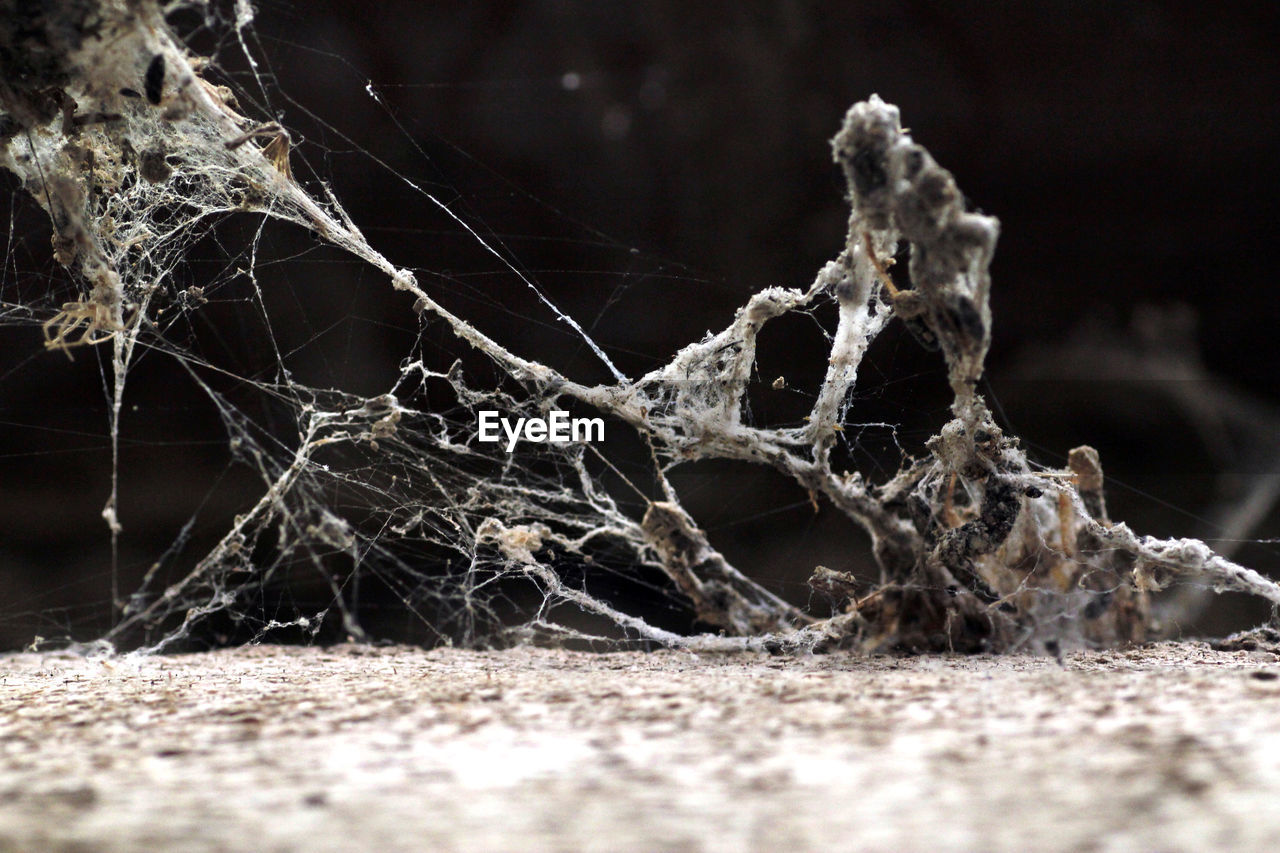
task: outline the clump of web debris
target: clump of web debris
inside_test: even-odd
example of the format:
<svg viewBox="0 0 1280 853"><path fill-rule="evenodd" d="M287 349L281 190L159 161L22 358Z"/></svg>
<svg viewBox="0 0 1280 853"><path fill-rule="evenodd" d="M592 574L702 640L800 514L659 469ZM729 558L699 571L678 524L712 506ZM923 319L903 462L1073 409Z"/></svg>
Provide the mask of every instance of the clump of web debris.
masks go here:
<svg viewBox="0 0 1280 853"><path fill-rule="evenodd" d="M183 641L214 614L251 625L257 638L283 627L313 632L336 618L349 636L364 637L355 598L361 577L377 577L443 642L479 644L534 640L598 640L712 649L818 650L848 647L999 652L1039 644L1115 644L1144 639L1152 630L1147 595L1179 577L1280 602L1280 586L1192 541L1141 537L1107 516L1102 463L1090 447L1077 447L1063 471L1038 466L999 428L976 390L992 335L989 268L998 235L997 220L968 211L951 175L902 129L897 109L873 96L850 110L832 148L847 177L852 208L846 246L804 289L770 288L753 295L724 330L684 347L663 367L636 378L625 377L571 318L555 313L581 336L614 377L607 385L584 384L510 350L440 304L413 276L378 253L330 194L309 192L290 174L290 134L278 124L244 115L233 91L204 77L205 62L172 33L167 17L178 7L197 10L242 46L254 11L240 0L221 18L205 3L159 5L153 0L65 0L46 4L5 3L0 48L2 163L52 219L55 257L69 274L71 296L21 308L36 317L50 350L107 349L115 444L132 364L140 348L180 360L221 411L231 447L261 478L261 495L207 552L175 575L157 565L138 589L116 592L116 621L105 640L162 649ZM201 311L201 299L173 283L186 251L218 218L249 213L293 223L379 269L425 325L445 325L461 345L488 358L502 379L478 382L458 362L445 370L408 357L381 395L365 398L281 379L271 392L295 415L296 433L289 441L268 440L216 387L200 380L200 360L166 333L175 314ZM833 617L815 618L735 570L683 507L667 476L676 466L703 459L733 459L772 467L854 520L870 534L881 577L869 593L846 574L818 568L809 584L837 601ZM860 366L877 334L898 321L945 362L954 403L923 458L906 460L897 475L880 484L834 463L832 449L849 413ZM592 410L634 431L649 447L658 489L641 514L624 508L588 447L549 444L517 457L477 440L477 410L534 416L568 406ZM839 317L825 372L806 422L796 427L753 426L742 414L763 326L784 315L833 305ZM657 627L627 604L592 591L592 574L643 572L663 577L707 632L688 635ZM254 592L308 564L332 594L322 609L267 616L246 605ZM909 246L909 286L897 286L887 267ZM110 536L121 534L114 486L102 513Z"/></svg>

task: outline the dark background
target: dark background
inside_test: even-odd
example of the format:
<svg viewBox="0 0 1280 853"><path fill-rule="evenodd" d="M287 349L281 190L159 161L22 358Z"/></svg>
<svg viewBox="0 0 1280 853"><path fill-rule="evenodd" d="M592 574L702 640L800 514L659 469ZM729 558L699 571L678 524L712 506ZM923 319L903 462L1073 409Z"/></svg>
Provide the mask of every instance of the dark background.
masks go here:
<svg viewBox="0 0 1280 853"><path fill-rule="evenodd" d="M261 4L254 39L268 82L263 99L233 41L197 30L192 44L217 51L219 68L239 84L246 109L256 102L296 132L295 172L305 181L328 180L372 242L395 262L414 267L429 290L515 351L544 359L584 380L606 375L527 290L404 179L444 201L530 274L562 309L582 321L630 376L659 365L681 345L725 326L748 295L766 285L804 286L842 244L848 208L828 144L849 105L875 92L901 108L904 124L954 175L974 206L1001 219L992 305L996 319L987 390L1039 461L1059 465L1072 445L1095 443L1111 481L1111 513L1147 533L1216 537L1224 500L1276 465L1276 226L1280 140L1280 16L1272 3L1063 2L967 3L406 2ZM0 636L10 646L39 633L89 635L107 600L106 529L99 517L110 475L102 376L95 358L42 353L34 324L0 326ZM286 228L265 236L262 267L299 380L379 394L418 332L407 302L370 271ZM122 484L123 573L139 573L171 542L210 481L226 480L204 511L210 536L253 494L252 481L228 472L219 425L168 376L139 371ZM815 517L802 493L764 473L700 466L679 481L693 511L732 560L801 602L812 565L865 569L865 540L827 509ZM908 450L943 420L940 365L899 333L879 345L864 373L866 419L899 421ZM794 321L765 336L761 372L798 383L821 370L823 341L813 322ZM23 301L23 268L57 280L32 203L13 192L15 246L4 280L6 303ZM1229 422L1214 439L1215 400L1195 415L1171 399L1188 389L1238 388ZM224 271L238 249L227 239L199 244L185 283ZM1187 631L1242 627L1263 614L1228 601ZM1236 553L1241 562L1275 572L1276 545L1252 544ZM792 417L795 406L766 395L753 402L760 422ZM1110 369L1106 382L1080 380L1091 353ZM866 465L888 464L869 434ZM1277 536L1274 512L1251 536Z"/></svg>

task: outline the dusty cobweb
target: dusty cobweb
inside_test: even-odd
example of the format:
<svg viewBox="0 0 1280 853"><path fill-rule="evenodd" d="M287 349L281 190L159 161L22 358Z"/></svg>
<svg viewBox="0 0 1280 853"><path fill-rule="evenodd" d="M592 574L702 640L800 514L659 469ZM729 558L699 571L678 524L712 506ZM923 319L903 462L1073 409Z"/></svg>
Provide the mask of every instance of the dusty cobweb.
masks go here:
<svg viewBox="0 0 1280 853"><path fill-rule="evenodd" d="M1107 517L1103 462L1090 447L1075 448L1063 470L1038 465L997 424L978 389L993 331L988 270L999 234L996 219L969 211L953 179L901 126L897 109L873 96L851 108L832 144L853 207L845 246L804 287L770 287L751 296L729 322L639 375L627 376L578 319L563 311L495 238L410 174L403 180L593 358L593 380L534 359L444 304L416 271L383 257L323 181L300 177L290 134L263 99L273 88L252 45L253 9L249 6L143 2L53 3L8 36L3 164L50 219L59 274L43 291L4 302L4 321L39 329L48 350L101 358L111 423L112 477L102 515L114 551L123 532L118 491L123 423L136 366L143 359L170 359L213 406L236 469L253 473L256 497L195 557L183 544L160 554L136 586L113 588L107 644L158 650L181 647L215 622L252 641L284 635L371 637L362 619L362 597L372 587L390 591L428 642L488 645L528 641L721 649L819 650L840 647L974 651L1136 642L1154 634L1149 594L1179 578L1280 603L1280 587L1193 539L1152 540ZM365 264L402 297L406 324L418 330L398 366L371 395L295 377L285 347L270 332L274 304L258 279L263 222L287 223ZM769 467L863 528L870 540L879 575L871 583L819 566L808 583L832 608L817 616L737 569L683 505L673 479L683 467L707 459ZM847 449L871 428L893 433L893 424L869 423L856 409L861 367L876 337L898 323L944 365L952 404L921 447L898 452L895 471L857 470ZM749 412L749 394L758 384L762 329L798 314L833 317L803 421L762 424ZM480 440L478 414L541 419L558 410L600 419L631 448L626 472L609 443L522 444L514 451ZM236 310L263 319L273 370L239 371L190 332L202 313L234 290ZM249 69L244 89L175 34L172 17L191 14ZM222 273L196 285L187 270L194 245L226 252ZM685 611L693 631L666 626L633 597L642 589ZM233 246L218 227L237 218L258 222ZM267 399L270 419L243 400Z"/></svg>

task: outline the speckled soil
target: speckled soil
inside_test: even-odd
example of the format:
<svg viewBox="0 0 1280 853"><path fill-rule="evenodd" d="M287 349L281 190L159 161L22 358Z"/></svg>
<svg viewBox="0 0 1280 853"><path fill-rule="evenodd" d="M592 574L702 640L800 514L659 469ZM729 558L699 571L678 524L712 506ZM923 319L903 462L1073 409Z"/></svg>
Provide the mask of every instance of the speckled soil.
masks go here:
<svg viewBox="0 0 1280 853"><path fill-rule="evenodd" d="M327 649L258 647L187 656L97 659L47 653L0 657L0 850L819 850L1274 850L1280 831L1280 665L1269 651L1220 651L1189 643L1053 658L919 658L702 656L676 652L595 655L530 649L491 653L345 646Z"/></svg>

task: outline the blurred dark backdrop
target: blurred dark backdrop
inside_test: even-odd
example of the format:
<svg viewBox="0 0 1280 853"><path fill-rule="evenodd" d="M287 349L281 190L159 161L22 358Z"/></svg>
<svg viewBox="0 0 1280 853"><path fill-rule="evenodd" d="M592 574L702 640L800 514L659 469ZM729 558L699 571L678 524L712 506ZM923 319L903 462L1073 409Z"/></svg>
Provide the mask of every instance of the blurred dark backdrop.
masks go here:
<svg viewBox="0 0 1280 853"><path fill-rule="evenodd" d="M1224 508L1276 465L1279 348L1273 250L1280 197L1280 16L1274 3L1075 2L833 3L348 2L260 3L254 38L267 81L264 100L231 39L196 31L192 44L216 51L221 69L297 133L294 169L305 181L327 180L375 245L498 340L584 378L606 378L589 355L533 298L404 179L434 194L510 255L632 375L655 366L705 330L722 328L749 293L767 285L804 286L840 247L848 214L828 144L848 106L874 92L900 107L905 125L952 172L974 206L1000 218L989 392L1041 461L1056 465L1076 443L1097 444L1111 481L1112 514L1149 533L1221 537ZM106 604L106 530L100 518L110 473L102 376L95 358L42 354L34 325L0 327L0 641L11 646L39 633L88 633ZM262 253L296 262L262 267L264 286L278 287L280 314L298 313L295 367L300 380L379 394L417 333L406 302L369 271L284 228L264 238ZM812 565L864 569L865 541L828 510L815 517L804 496L763 474L706 466L683 477L691 508L729 556L801 602ZM219 427L199 401L160 376L150 392L140 374L122 487L125 575L146 569L196 507L188 482L211 483L228 472ZM938 365L900 334L879 347L865 373L868 416L926 428L941 421ZM13 192L15 244L4 280L6 302L21 301L24 266L57 278L33 204ZM760 372L817 376L823 344L815 324L792 323L774 335ZM1170 386L1236 390L1226 405L1244 407L1217 441L1213 414L1192 414ZM252 483L233 472L206 507L210 534L252 494ZM1227 601L1187 630L1225 631L1260 617L1259 610ZM225 239L194 251L189 283L228 266ZM1275 545L1248 544L1236 558L1273 574L1280 565ZM1088 383L1072 373L1096 354L1110 382ZM1276 513L1266 513L1251 537L1276 537Z"/></svg>

